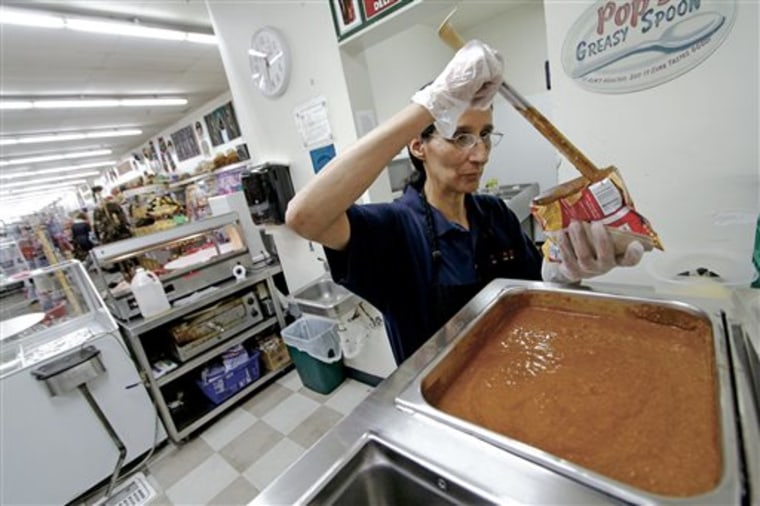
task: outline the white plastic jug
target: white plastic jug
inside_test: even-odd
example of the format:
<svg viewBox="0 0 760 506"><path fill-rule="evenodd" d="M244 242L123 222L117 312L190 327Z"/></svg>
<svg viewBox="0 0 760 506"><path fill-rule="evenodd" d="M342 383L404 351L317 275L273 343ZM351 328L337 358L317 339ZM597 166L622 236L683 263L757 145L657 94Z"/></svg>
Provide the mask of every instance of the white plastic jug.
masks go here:
<svg viewBox="0 0 760 506"><path fill-rule="evenodd" d="M162 284L156 275L152 272L146 271L141 267L137 267L136 271L131 282L131 289L135 298L141 313L144 318L150 317L165 311L171 308Z"/></svg>

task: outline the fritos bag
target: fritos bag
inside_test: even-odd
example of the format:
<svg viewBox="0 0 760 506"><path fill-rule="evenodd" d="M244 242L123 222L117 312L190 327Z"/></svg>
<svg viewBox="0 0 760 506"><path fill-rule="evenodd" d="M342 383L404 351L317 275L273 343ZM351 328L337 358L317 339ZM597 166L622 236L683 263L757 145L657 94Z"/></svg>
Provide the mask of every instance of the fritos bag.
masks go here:
<svg viewBox="0 0 760 506"><path fill-rule="evenodd" d="M560 256L557 233L567 227L571 221L582 221L587 227L590 222L600 221L606 226L614 241L616 254L623 254L631 240L638 240L647 252L655 248L663 250L661 241L647 219L638 213L619 172L614 166L604 170L606 177L594 183L582 176L557 186L533 199L530 211L542 227L547 238L542 248L545 257L551 261L559 261Z"/></svg>

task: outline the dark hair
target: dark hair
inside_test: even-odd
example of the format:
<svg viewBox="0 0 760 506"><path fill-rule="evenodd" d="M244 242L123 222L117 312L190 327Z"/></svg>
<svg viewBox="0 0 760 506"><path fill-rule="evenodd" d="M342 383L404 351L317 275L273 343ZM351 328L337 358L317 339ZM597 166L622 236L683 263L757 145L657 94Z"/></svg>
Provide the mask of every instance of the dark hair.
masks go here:
<svg viewBox="0 0 760 506"><path fill-rule="evenodd" d="M414 170L407 180L407 184L418 190L422 188L426 179L426 174L424 168L424 164L422 160L415 156L407 145L407 151ZM430 138L436 130L435 125L431 122L420 134L421 139L424 141Z"/></svg>

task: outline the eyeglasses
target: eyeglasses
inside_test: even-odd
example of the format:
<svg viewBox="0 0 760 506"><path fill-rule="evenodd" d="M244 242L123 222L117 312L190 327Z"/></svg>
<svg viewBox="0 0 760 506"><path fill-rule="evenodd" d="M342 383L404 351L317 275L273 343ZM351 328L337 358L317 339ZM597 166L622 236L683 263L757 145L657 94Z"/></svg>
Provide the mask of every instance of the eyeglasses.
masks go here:
<svg viewBox="0 0 760 506"><path fill-rule="evenodd" d="M492 132L488 132L478 135L470 133L461 133L457 134L452 138L448 138L438 135L443 139L453 144L458 148L464 150L468 150L474 148L478 141L478 140L482 141L486 148L490 148L499 144L504 135L503 133L494 131Z"/></svg>

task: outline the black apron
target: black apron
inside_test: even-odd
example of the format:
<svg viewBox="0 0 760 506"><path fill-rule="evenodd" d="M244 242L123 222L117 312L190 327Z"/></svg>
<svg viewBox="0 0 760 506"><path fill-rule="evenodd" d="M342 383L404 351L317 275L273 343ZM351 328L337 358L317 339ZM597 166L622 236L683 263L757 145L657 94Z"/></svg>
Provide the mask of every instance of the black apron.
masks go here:
<svg viewBox="0 0 760 506"><path fill-rule="evenodd" d="M514 249L500 247L491 230L489 223L477 224L483 227L482 238L476 242L475 259L475 268L477 276L477 281L473 283L454 285L440 284L440 269L442 257L437 236L433 226L432 210L423 192L420 192L425 209L427 226L427 235L432 251L433 275L433 283L430 289L429 298L431 302L430 319L431 336L448 321L468 302L491 281L496 278L514 278L520 276L520 263L517 259Z"/></svg>

